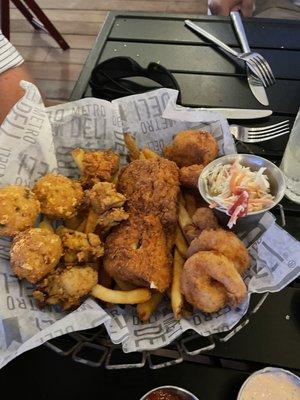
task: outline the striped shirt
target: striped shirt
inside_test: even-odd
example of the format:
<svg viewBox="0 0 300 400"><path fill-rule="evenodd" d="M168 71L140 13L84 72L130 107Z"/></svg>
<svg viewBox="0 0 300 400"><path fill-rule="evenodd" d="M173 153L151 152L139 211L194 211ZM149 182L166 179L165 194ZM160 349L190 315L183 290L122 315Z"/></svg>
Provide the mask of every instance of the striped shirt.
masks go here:
<svg viewBox="0 0 300 400"><path fill-rule="evenodd" d="M16 67L24 62L24 60L22 57L15 48L3 35L0 29L0 74L10 68Z"/></svg>

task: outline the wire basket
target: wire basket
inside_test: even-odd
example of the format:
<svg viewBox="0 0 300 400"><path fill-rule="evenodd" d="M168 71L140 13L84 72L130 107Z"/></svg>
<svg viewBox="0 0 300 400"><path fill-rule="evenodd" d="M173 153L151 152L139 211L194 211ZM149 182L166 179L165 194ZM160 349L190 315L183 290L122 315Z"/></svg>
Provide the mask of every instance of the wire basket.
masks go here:
<svg viewBox="0 0 300 400"><path fill-rule="evenodd" d="M196 362L202 362L201 354L208 352L216 347L217 343L227 342L238 332L250 322L251 316L257 312L270 293L258 294L253 293L251 297L248 311L234 328L222 334L216 334L206 337L201 336L192 330L187 331L169 345L156 350L130 353L123 353L121 345L112 344L104 325L87 330L75 332L53 339L44 344L57 353L63 356L69 356L76 362L82 363L91 367L98 367L103 366L107 369L113 370L133 368L142 368L147 364L151 370L158 369L181 363L185 360ZM279 204L275 207L279 213L279 223L283 228L285 225L285 215L283 206Z"/></svg>
<svg viewBox="0 0 300 400"><path fill-rule="evenodd" d="M112 343L103 325L87 330L75 332L53 339L45 343L46 346L62 356L67 356L72 358L76 362L82 363L91 367L103 367L109 370L116 370L134 368L141 368L147 365L152 370L168 367L183 362L184 360L196 362L203 362L201 354L206 353L215 348L217 343L227 342L238 332L250 322L251 316L257 312L267 298L268 294L252 294L249 308L247 312L235 327L226 333L212 335L207 337L203 337L191 330L185 332L181 337L174 341L169 345L156 350L128 353L123 352L121 345L116 345Z"/></svg>

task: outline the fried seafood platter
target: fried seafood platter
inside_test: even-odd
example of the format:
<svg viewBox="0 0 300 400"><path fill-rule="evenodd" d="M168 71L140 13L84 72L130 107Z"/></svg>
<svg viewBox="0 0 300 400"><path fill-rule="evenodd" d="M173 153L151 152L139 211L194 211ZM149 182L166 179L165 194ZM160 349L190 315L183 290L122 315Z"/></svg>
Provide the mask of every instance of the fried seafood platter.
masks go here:
<svg viewBox="0 0 300 400"><path fill-rule="evenodd" d="M189 315L193 307L205 313L213 313L227 305L238 306L247 297L247 289L241 276L250 265L250 258L244 245L234 233L222 227L211 209L205 204L198 191L197 182L202 169L218 156L218 144L210 133L199 130L187 130L176 134L172 143L165 147L161 156L147 148L139 149L133 137L127 133L124 138L128 153L127 165L120 167L120 155L111 150L96 150L74 149L72 155L81 175L77 180L57 174L48 174L36 181L32 188L12 185L0 189L0 235L12 238L10 257L12 271L20 279L25 279L34 285L33 295L40 305L60 305L65 311L75 308L88 296L94 296L108 308L113 304L133 304L142 323L147 322L164 297L169 301L176 319ZM38 217L41 222L36 224Z"/></svg>

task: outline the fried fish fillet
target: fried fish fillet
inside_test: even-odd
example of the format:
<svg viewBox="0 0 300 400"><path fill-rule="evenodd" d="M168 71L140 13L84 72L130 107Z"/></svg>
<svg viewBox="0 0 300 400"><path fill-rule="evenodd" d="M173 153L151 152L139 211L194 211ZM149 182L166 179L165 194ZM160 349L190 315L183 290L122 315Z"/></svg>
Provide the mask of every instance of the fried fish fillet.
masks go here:
<svg viewBox="0 0 300 400"><path fill-rule="evenodd" d="M169 287L171 279L171 267L165 235L161 224L158 217L154 215L131 215L129 220L116 227L114 231L107 237L106 244L106 249L103 262L103 266L110 276L117 279L140 286L154 288L161 292L165 291Z"/></svg>
<svg viewBox="0 0 300 400"><path fill-rule="evenodd" d="M177 166L174 162L161 158L136 160L130 163L121 173L119 177L119 190L126 196L127 202L127 209L134 214L138 213L145 214L152 214L158 216L166 233L174 232L177 221L177 199L179 192L179 174Z"/></svg>

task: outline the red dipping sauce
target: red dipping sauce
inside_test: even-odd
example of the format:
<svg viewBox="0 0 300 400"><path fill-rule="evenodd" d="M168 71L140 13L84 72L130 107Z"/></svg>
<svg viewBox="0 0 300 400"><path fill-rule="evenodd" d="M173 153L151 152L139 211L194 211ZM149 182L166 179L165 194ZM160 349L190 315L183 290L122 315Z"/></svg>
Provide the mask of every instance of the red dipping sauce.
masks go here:
<svg viewBox="0 0 300 400"><path fill-rule="evenodd" d="M149 394L146 398L145 400L184 400L184 397L178 394L174 394L171 390L165 389L161 389L157 391Z"/></svg>

